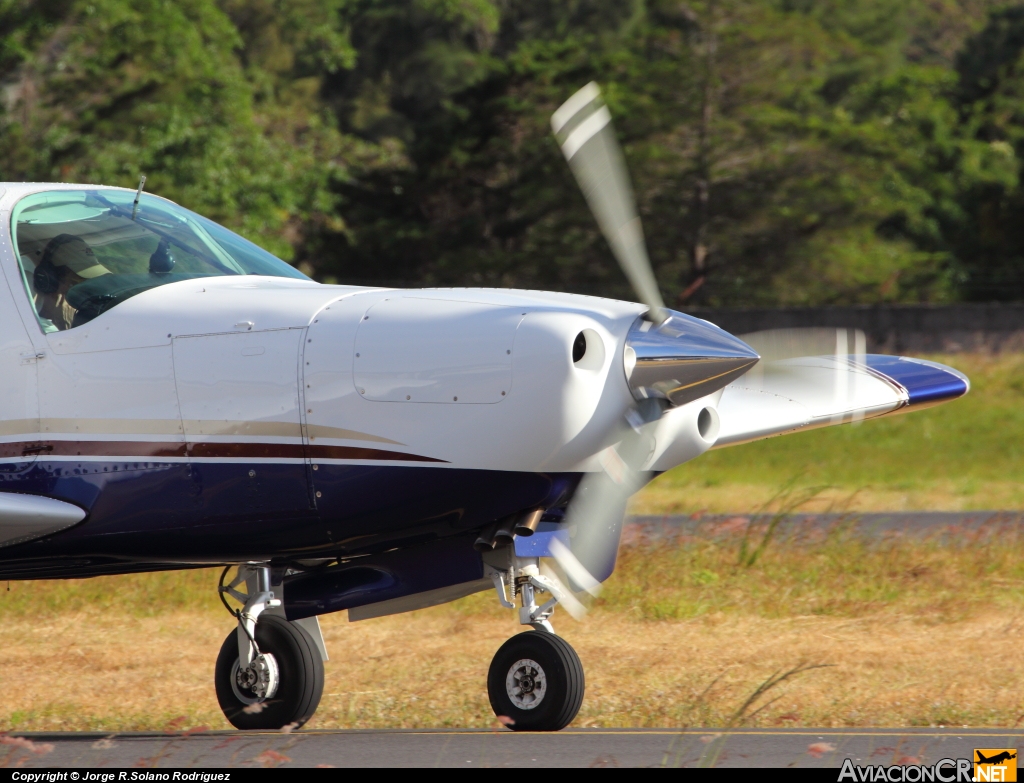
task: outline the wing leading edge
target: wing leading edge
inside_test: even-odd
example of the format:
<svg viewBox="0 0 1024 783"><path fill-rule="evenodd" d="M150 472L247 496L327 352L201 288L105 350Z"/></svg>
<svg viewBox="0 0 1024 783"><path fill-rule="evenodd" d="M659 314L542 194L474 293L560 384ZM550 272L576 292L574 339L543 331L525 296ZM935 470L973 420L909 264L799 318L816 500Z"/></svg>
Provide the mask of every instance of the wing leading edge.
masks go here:
<svg viewBox="0 0 1024 783"><path fill-rule="evenodd" d="M796 431L845 423L928 407L963 396L970 388L969 378L950 367L921 359L868 354L855 361L848 357L804 357L764 363L725 388L718 405L721 427L715 448L739 444Z"/></svg>

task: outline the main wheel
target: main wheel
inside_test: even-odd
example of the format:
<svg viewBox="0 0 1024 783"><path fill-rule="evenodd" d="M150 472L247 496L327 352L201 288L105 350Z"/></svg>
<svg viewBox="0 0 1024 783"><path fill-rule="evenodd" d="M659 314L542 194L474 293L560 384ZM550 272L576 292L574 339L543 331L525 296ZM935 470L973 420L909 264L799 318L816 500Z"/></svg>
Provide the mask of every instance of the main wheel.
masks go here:
<svg viewBox="0 0 1024 783"><path fill-rule="evenodd" d="M563 639L553 634L539 631L528 631L511 638L500 647L490 665L488 676L488 693L491 705L497 716L510 718L509 728L518 731L557 731L568 725L576 716L582 704L585 688L583 667L574 649Z"/></svg>
<svg viewBox="0 0 1024 783"><path fill-rule="evenodd" d="M217 659L215 671L215 685L219 704L229 722L240 730L277 730L290 725L296 729L310 719L318 707L324 688L324 668L318 649L307 631L281 617L263 614L256 624L255 638L261 653L272 655L277 664L279 684L273 696L262 700L246 687L245 677L240 675L237 632L233 630L225 639Z"/></svg>

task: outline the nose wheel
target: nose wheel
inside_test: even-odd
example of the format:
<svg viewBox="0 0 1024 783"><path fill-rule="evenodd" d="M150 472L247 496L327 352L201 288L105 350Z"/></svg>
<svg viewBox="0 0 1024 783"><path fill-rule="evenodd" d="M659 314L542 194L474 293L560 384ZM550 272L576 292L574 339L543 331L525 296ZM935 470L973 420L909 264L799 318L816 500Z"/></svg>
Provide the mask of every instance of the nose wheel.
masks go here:
<svg viewBox="0 0 1024 783"><path fill-rule="evenodd" d="M576 652L564 639L546 631L528 631L511 638L501 646L492 660L488 675L488 695L495 714L512 729L518 731L557 731L568 725L576 716L582 704L584 693L584 674L582 665Z"/></svg>

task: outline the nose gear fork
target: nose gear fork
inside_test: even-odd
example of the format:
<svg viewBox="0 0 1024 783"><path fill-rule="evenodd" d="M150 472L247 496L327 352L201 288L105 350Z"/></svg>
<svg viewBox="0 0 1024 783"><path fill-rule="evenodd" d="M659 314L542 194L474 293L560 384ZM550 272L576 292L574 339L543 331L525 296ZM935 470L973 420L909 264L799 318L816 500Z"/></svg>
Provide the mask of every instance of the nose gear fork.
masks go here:
<svg viewBox="0 0 1024 783"><path fill-rule="evenodd" d="M513 731L556 731L568 725L576 716L582 703L585 687L582 662L569 643L555 634L551 621L555 607L561 603L572 616L584 608L558 579L541 573L539 558L517 557L512 545L482 552L485 577L492 580L500 604L506 609L516 609L519 597L519 622L533 629L508 639L496 653L488 670L487 687L490 704L499 720ZM550 596L543 603L539 603L541 595Z"/></svg>

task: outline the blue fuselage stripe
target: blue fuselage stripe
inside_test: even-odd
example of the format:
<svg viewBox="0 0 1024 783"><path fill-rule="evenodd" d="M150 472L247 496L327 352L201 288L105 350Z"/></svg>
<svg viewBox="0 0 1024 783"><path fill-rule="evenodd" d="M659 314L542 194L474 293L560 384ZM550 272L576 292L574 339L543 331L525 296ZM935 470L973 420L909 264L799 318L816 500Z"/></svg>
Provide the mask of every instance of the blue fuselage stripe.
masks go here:
<svg viewBox="0 0 1024 783"><path fill-rule="evenodd" d="M574 488L578 475L459 469L434 466L320 463L315 473L307 463L215 462L60 461L41 458L34 462L0 463L0 491L38 494L74 503L89 512L85 522L51 537L0 548L0 574L17 571L17 562L33 561L43 571L63 568L57 561L68 558L112 558L143 562L210 562L268 558L293 559L374 552L468 532L524 508L552 505Z"/></svg>

